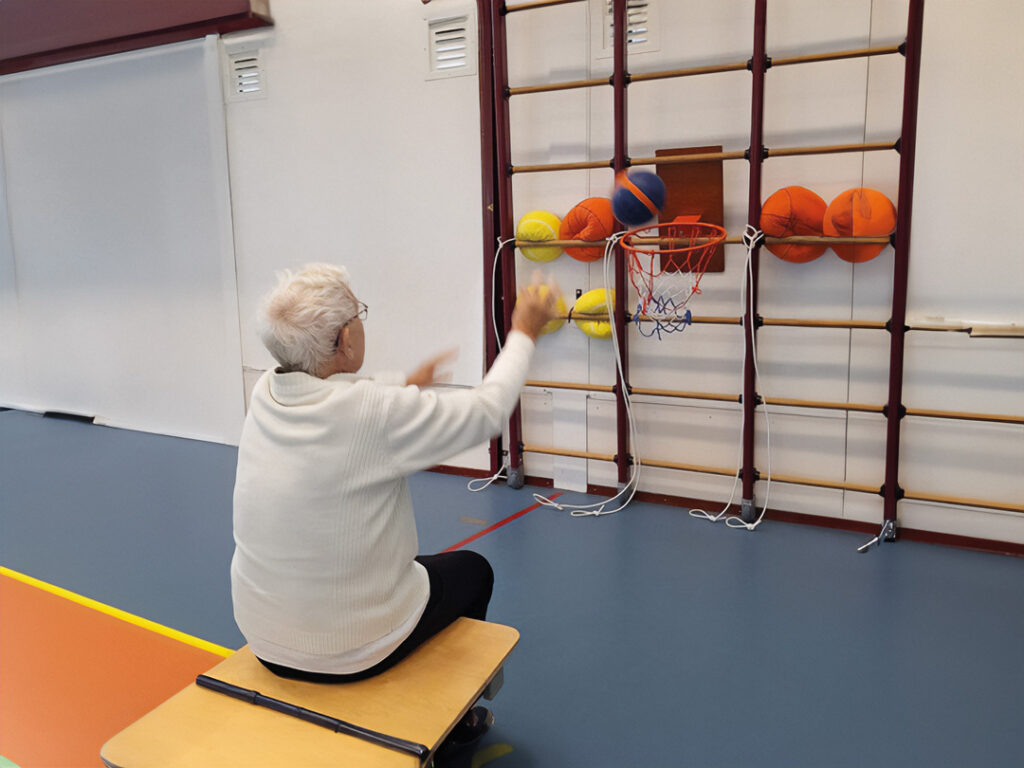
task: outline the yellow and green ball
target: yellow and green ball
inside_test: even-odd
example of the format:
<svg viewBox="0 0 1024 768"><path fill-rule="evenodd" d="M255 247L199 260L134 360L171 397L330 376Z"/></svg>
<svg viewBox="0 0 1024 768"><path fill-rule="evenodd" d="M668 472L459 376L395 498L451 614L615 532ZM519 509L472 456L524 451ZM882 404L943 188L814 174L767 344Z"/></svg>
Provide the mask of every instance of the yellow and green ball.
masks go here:
<svg viewBox="0 0 1024 768"><path fill-rule="evenodd" d="M610 339L612 334L612 327L608 317L607 307L609 299L609 293L603 288L597 288L583 294L577 299L573 309L574 320L581 331L589 337L597 339ZM616 297L613 289L610 293L610 300L613 305Z"/></svg>
<svg viewBox="0 0 1024 768"><path fill-rule="evenodd" d="M516 230L516 240L543 241L557 239L561 222L559 218L551 212L540 210L535 210L527 213L519 219ZM563 250L557 246L528 246L519 248L525 257L537 262L548 262L557 258Z"/></svg>

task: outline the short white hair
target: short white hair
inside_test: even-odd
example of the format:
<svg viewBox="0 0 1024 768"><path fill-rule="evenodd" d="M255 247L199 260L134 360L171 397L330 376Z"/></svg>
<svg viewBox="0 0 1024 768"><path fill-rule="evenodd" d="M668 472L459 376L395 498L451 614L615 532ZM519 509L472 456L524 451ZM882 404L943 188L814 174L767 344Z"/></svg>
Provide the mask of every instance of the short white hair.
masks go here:
<svg viewBox="0 0 1024 768"><path fill-rule="evenodd" d="M263 305L261 337L265 346L285 371L303 371L315 376L323 369L336 352L335 342L341 329L358 314L358 303L349 285L349 276L346 268L324 263L307 264L297 274L285 269L277 274L278 284L266 298Z"/></svg>

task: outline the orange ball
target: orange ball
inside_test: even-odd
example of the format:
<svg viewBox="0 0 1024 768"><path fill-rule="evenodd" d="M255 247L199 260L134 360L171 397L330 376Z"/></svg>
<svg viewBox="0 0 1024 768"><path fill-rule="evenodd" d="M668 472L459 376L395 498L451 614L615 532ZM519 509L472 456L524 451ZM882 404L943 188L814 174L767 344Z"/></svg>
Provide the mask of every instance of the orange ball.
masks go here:
<svg viewBox="0 0 1024 768"><path fill-rule="evenodd" d="M822 225L827 206L824 200L814 192L801 186L787 186L774 193L763 203L760 220L760 228L766 236L777 237L804 236L819 236L823 234ZM819 257L827 250L827 245L785 244L767 244L765 248L782 260L795 263L807 263Z"/></svg>
<svg viewBox="0 0 1024 768"><path fill-rule="evenodd" d="M594 241L606 239L614 233L615 222L611 200L607 198L593 197L584 200L571 209L562 220L559 232L559 240L579 240ZM603 257L605 248L601 246L592 246L588 247L568 247L563 250L574 259L586 262L593 262Z"/></svg>
<svg viewBox="0 0 1024 768"><path fill-rule="evenodd" d="M896 209L892 202L881 192L867 188L853 188L838 195L828 206L823 223L823 232L829 236L888 236L896 229ZM865 262L877 256L886 246L882 244L837 245L831 247L842 260L854 263Z"/></svg>

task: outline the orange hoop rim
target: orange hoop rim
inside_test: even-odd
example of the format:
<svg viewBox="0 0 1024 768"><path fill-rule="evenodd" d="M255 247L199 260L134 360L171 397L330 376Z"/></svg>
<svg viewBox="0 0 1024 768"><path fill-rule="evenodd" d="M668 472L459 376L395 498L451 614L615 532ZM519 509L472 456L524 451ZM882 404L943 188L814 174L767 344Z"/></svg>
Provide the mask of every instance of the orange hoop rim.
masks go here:
<svg viewBox="0 0 1024 768"><path fill-rule="evenodd" d="M641 254L648 256L671 256L692 253L706 248L710 249L718 246L727 238L727 231L722 227L708 222L674 221L643 226L627 231L622 237L620 243L623 249L632 255ZM642 238L646 239L668 239L691 240L698 239L698 242L676 248L665 248L659 243L633 243L630 238ZM668 235L661 233L668 228L687 231L685 235L675 233Z"/></svg>

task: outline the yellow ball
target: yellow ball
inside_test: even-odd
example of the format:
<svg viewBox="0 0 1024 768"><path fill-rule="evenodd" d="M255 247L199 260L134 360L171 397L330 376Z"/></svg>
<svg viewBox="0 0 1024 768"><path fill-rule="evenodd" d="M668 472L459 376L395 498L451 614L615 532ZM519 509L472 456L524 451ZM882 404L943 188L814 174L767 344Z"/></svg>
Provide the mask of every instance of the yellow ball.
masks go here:
<svg viewBox="0 0 1024 768"><path fill-rule="evenodd" d="M556 331L564 325L566 321L563 317L559 317L548 322L541 330L541 334L548 334ZM557 314L563 316L566 314L566 305L563 298L560 294L556 299L555 305ZM542 296L547 296L550 291L549 285L542 285L538 287Z"/></svg>
<svg viewBox="0 0 1024 768"><path fill-rule="evenodd" d="M584 293L577 300L572 311L577 327L587 335L597 339L610 339L612 332L612 326L609 320L600 320L580 319L579 315L596 315L608 318L607 299L608 294L604 288L599 288ZM611 302L614 306L615 296L614 289L611 293Z"/></svg>
<svg viewBox="0 0 1024 768"><path fill-rule="evenodd" d="M547 211L537 210L526 213L519 221L516 230L516 236L517 240L541 241L557 239L561 222L557 216ZM559 246L531 246L519 248L525 257L537 262L547 262L555 259L561 254L562 250Z"/></svg>

